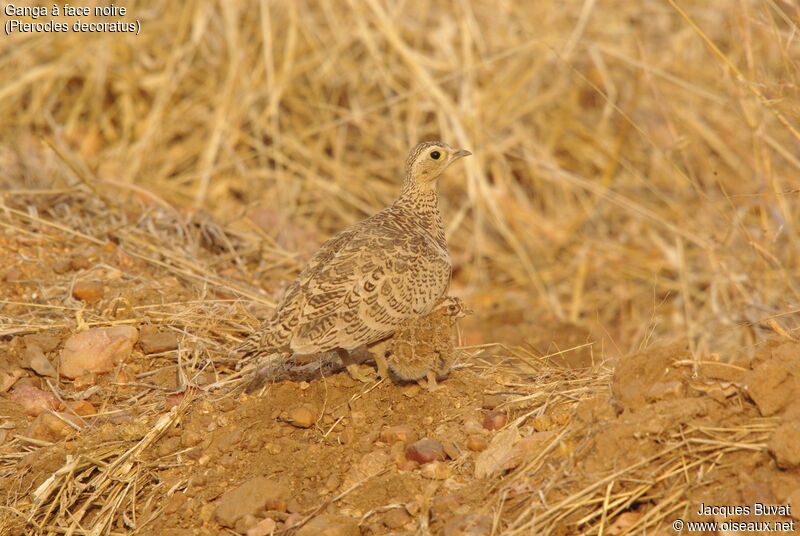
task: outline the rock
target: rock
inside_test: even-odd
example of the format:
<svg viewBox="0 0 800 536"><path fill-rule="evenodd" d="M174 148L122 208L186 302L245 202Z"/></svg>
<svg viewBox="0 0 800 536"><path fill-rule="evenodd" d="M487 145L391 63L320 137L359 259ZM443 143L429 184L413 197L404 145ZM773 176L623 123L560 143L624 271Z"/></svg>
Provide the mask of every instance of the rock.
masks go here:
<svg viewBox="0 0 800 536"><path fill-rule="evenodd" d="M466 445L468 449L476 452L480 452L485 450L488 445L487 441L483 438L479 436L470 436L467 441Z"/></svg>
<svg viewBox="0 0 800 536"><path fill-rule="evenodd" d="M14 366L7 368L0 368L0 393L7 392L17 381L21 377L26 373L19 367Z"/></svg>
<svg viewBox="0 0 800 536"><path fill-rule="evenodd" d="M387 528L395 530L401 529L413 521L413 519L404 508L394 508L383 516L383 523Z"/></svg>
<svg viewBox="0 0 800 536"><path fill-rule="evenodd" d="M489 411L485 416L483 422L483 427L488 430L498 430L502 428L507 424L508 420L507 416L503 412L495 411Z"/></svg>
<svg viewBox="0 0 800 536"><path fill-rule="evenodd" d="M11 400L23 406L27 414L33 416L37 416L47 411L57 409L61 403L52 393L43 391L33 386L25 384L22 384L15 387L11 394Z"/></svg>
<svg viewBox="0 0 800 536"><path fill-rule="evenodd" d="M792 491L786 499L785 503L791 506L791 517L796 520L800 520L800 486Z"/></svg>
<svg viewBox="0 0 800 536"><path fill-rule="evenodd" d="M61 338L53 335L48 335L43 333L34 334L25 336L25 346L38 346L42 351L46 353L56 349L56 347L61 343Z"/></svg>
<svg viewBox="0 0 800 536"><path fill-rule="evenodd" d="M463 428L464 432L468 434L481 434L479 435L487 434L487 431L479 421L475 419L469 419L464 421Z"/></svg>
<svg viewBox="0 0 800 536"><path fill-rule="evenodd" d="M95 414L96 410L94 406L89 402L85 400L80 400L78 401L71 401L66 403L68 409L69 409L77 415L82 416L87 416Z"/></svg>
<svg viewBox="0 0 800 536"><path fill-rule="evenodd" d="M265 518L260 521L254 526L247 530L246 536L268 536L272 534L275 530L277 526L276 522L270 518Z"/></svg>
<svg viewBox="0 0 800 536"><path fill-rule="evenodd" d="M248 514L254 515L260 512L268 500L287 496L287 491L285 487L266 477L257 477L243 483L237 487L226 492L220 499L214 511L214 517L220 524L228 528L234 528L238 519Z"/></svg>
<svg viewBox="0 0 800 536"><path fill-rule="evenodd" d="M71 269L76 270L85 269L91 266L91 261L89 255L85 254L75 254L71 259Z"/></svg>
<svg viewBox="0 0 800 536"><path fill-rule="evenodd" d="M444 526L442 532L443 536L487 536L491 533L492 525L492 519L489 515L469 514L467 515L458 515L451 518Z"/></svg>
<svg viewBox="0 0 800 536"><path fill-rule="evenodd" d="M793 388L795 383L791 378L793 365L773 359L760 364L745 377L746 391L749 396L756 404L761 414L766 417L774 415L784 408L789 401L796 398L796 394Z"/></svg>
<svg viewBox="0 0 800 536"><path fill-rule="evenodd" d="M421 464L429 463L436 460L441 461L445 460L446 455L442 444L438 441L428 438L424 438L406 447L405 452L406 458L417 462Z"/></svg>
<svg viewBox="0 0 800 536"><path fill-rule="evenodd" d="M236 532L241 533L246 533L251 528L257 525L261 519L252 514L245 514L236 521L235 528Z"/></svg>
<svg viewBox="0 0 800 536"><path fill-rule="evenodd" d="M41 376L45 376L55 378L57 377L57 372L53 366L45 356L43 351L37 344L28 344L23 352L24 367L32 370Z"/></svg>
<svg viewBox="0 0 800 536"><path fill-rule="evenodd" d="M103 297L104 291L103 285L101 283L94 281L80 281L75 283L72 293L73 297L86 302L90 304L98 301Z"/></svg>
<svg viewBox="0 0 800 536"><path fill-rule="evenodd" d="M452 472L449 466L445 462L439 461L434 461L424 465L420 471L420 474L425 478L436 480L445 480L451 476Z"/></svg>
<svg viewBox="0 0 800 536"><path fill-rule="evenodd" d="M445 496L437 497L432 501L431 510L431 514L434 520L442 520L451 517L460 508L463 503L463 497L459 495L449 495Z"/></svg>
<svg viewBox="0 0 800 536"><path fill-rule="evenodd" d="M796 421L790 421L779 426L773 433L768 443L768 449L775 458L777 465L782 469L793 469L800 466L800 438L800 422Z"/></svg>
<svg viewBox="0 0 800 536"><path fill-rule="evenodd" d="M492 439L487 449L480 453L476 460L474 474L478 479L490 476L499 470L507 460L513 446L518 442L520 437L517 428L512 427L497 433Z"/></svg>
<svg viewBox="0 0 800 536"><path fill-rule="evenodd" d="M54 442L64 438L70 434L74 429L68 424L64 420L73 418L68 415L59 413L60 419L55 415L50 413L42 413L30 424L26 432L27 436L35 439Z"/></svg>
<svg viewBox="0 0 800 536"><path fill-rule="evenodd" d="M391 461L390 455L385 451L381 449L369 453L365 455L349 469L344 478L342 486L343 490L348 489L357 483L372 477L384 470L388 466Z"/></svg>
<svg viewBox="0 0 800 536"><path fill-rule="evenodd" d="M158 331L154 333L143 333L139 340L140 347L145 354L149 354L160 353L177 349L178 347L178 340L174 332L168 331Z"/></svg>
<svg viewBox="0 0 800 536"><path fill-rule="evenodd" d="M129 356L138 337L138 331L132 326L118 326L109 328L93 328L69 337L65 343L60 358L59 371L62 376L73 379L88 373L103 373L111 371L116 363L121 361Z"/></svg>
<svg viewBox="0 0 800 536"><path fill-rule="evenodd" d="M312 409L307 406L302 406L291 409L288 413L288 422L292 425L299 428L308 428L314 425L316 421L316 414Z"/></svg>
<svg viewBox="0 0 800 536"><path fill-rule="evenodd" d="M487 394L483 396L482 403L482 409L493 410L506 401L504 395L494 394Z"/></svg>
<svg viewBox="0 0 800 536"><path fill-rule="evenodd" d="M296 532L296 536L360 536L360 532L357 521L346 517L323 514L314 518Z"/></svg>
<svg viewBox="0 0 800 536"><path fill-rule="evenodd" d="M401 442L406 445L417 441L418 436L414 429L405 425L398 425L400 426L395 426L382 430L380 436L381 441L389 443Z"/></svg>

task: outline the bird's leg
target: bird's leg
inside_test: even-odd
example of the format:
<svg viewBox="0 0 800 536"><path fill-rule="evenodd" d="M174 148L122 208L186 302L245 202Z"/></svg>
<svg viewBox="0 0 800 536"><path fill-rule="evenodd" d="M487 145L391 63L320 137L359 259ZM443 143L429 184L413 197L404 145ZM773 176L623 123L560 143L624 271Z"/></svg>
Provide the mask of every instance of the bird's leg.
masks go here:
<svg viewBox="0 0 800 536"><path fill-rule="evenodd" d="M368 350L376 362L378 377L380 379L384 379L389 377L388 363L385 355L389 342L388 338L369 347Z"/></svg>
<svg viewBox="0 0 800 536"><path fill-rule="evenodd" d="M375 378L369 373L364 373L360 370L358 361L346 350L340 348L336 350L339 357L345 366L348 373L352 379L365 383L371 383Z"/></svg>
<svg viewBox="0 0 800 536"><path fill-rule="evenodd" d="M436 374L433 370L428 370L426 377L426 381L423 382L423 379L418 380L419 385L424 388L430 392L436 391L442 387L437 383Z"/></svg>

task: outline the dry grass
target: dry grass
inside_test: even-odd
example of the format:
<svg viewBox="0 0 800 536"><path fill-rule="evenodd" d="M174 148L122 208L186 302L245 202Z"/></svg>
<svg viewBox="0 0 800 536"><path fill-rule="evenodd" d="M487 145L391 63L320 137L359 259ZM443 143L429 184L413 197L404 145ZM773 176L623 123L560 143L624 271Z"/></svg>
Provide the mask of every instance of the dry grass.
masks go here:
<svg viewBox="0 0 800 536"><path fill-rule="evenodd" d="M699 352L758 340L768 318L789 330L797 328L798 208L795 178L800 171L798 126L798 6L783 0L731 1L725 9L702 2L483 3L463 1L441 4L412 1L399 3L366 2L189 2L180 7L153 0L129 8L142 23L142 35L34 35L7 37L2 43L0 102L5 150L20 155L18 170L5 169L31 186L43 186L26 174L41 136L59 150L74 170L59 172L46 187L64 188L79 183L117 185L116 201L143 189L168 202L208 208L228 221L238 220L248 204L264 205L278 224L312 227L323 237L388 203L396 192L404 152L419 139L438 137L476 153L443 184L452 250L463 270L458 282L472 289L495 285L530 293L530 307L582 325L602 325L620 352L642 347L657 339L683 337Z"/></svg>
<svg viewBox="0 0 800 536"><path fill-rule="evenodd" d="M87 34L6 36L0 41L0 207L0 226L31 236L68 235L101 246L110 236L136 257L202 289L205 284L230 294L231 301L189 301L126 309L124 302L109 315L84 318L82 310L44 303L20 305L4 298L2 335L63 327L143 321L169 325L203 346L170 366L183 367L187 383L200 371L226 366L239 328L255 325L239 298L266 312L273 302L258 286L275 290L302 262L295 251L388 204L395 195L406 150L420 139L440 138L475 153L442 184L448 232L462 294L498 287L525 295L530 309L601 331L613 342L605 350L620 354L670 339L686 339L695 354L736 352L774 332L787 336L799 328L800 210L796 177L800 174L800 6L785 0L732 0L723 7L704 1L637 2L381 2L165 2L133 3L128 10L143 23L141 36ZM147 465L135 456L158 434L156 429L89 458L75 458L34 494L41 503L29 505L38 524L53 520L55 500L43 501L72 478L74 495L57 497L63 516L96 499L93 490L112 498L103 528L141 496ZM509 534L546 533L566 518L599 535L611 518L654 489L655 481L619 488L618 479L639 477L632 466L552 505L510 505ZM711 441L702 429L671 438L660 456L663 480L736 450L763 448L764 427L716 430ZM576 401L608 386L606 374L526 387L530 408L542 407L541 393ZM673 486L636 528L645 530L683 507L682 488ZM266 234L244 216L257 209L275 224ZM222 224L212 223L199 209L211 211ZM257 271L243 269L254 259L260 259ZM0 459L3 471L19 460Z"/></svg>

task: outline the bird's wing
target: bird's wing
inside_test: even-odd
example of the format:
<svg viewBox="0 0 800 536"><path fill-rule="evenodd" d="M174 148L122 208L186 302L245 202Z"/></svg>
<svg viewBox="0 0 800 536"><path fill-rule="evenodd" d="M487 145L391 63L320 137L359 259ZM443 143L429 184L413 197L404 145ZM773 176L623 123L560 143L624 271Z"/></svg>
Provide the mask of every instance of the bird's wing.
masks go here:
<svg viewBox="0 0 800 536"><path fill-rule="evenodd" d="M335 237L325 244L287 292L274 321L282 322L287 331L290 349L299 353L314 353L339 347L350 349L385 338L406 319L427 314L446 291L450 273L450 265L445 252L437 252L425 235L413 233L393 222L391 214L384 211Z"/></svg>

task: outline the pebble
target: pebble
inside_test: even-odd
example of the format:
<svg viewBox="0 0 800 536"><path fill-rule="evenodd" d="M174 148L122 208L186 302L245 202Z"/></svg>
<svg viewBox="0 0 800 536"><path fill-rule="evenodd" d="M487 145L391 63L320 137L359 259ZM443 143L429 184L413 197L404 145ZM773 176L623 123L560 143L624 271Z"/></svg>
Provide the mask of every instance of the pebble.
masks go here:
<svg viewBox="0 0 800 536"><path fill-rule="evenodd" d="M103 286L100 282L92 281L80 281L75 283L72 292L73 297L91 304L100 300L104 294L104 290Z"/></svg>
<svg viewBox="0 0 800 536"><path fill-rule="evenodd" d="M21 377L26 373L20 367L11 367L6 369L0 369L0 393L8 391L17 381Z"/></svg>
<svg viewBox="0 0 800 536"><path fill-rule="evenodd" d="M242 533L246 533L251 528L257 525L261 519L252 514L246 514L237 520L235 524L235 528L236 532Z"/></svg>
<svg viewBox="0 0 800 536"><path fill-rule="evenodd" d="M307 406L301 406L291 409L288 413L287 421L293 426L300 428L310 428L316 421L316 413Z"/></svg>
<svg viewBox="0 0 800 536"><path fill-rule="evenodd" d="M383 518L383 524L388 528L394 530L400 529L412 522L414 520L404 508L394 508L385 514Z"/></svg>
<svg viewBox="0 0 800 536"><path fill-rule="evenodd" d="M179 345L178 340L174 332L168 331L157 331L153 332L148 330L148 332L142 333L138 343L145 354L152 354L161 353L177 349Z"/></svg>
<svg viewBox="0 0 800 536"><path fill-rule="evenodd" d="M25 368L29 368L41 376L45 376L53 378L57 378L57 373L54 367L45 356L42 348L35 344L30 343L26 345L25 349L23 351L23 359L25 364Z"/></svg>
<svg viewBox="0 0 800 536"><path fill-rule="evenodd" d="M463 503L463 497L460 495L448 495L434 498L431 507L431 514L435 520L445 519L451 517L460 508Z"/></svg>
<svg viewBox="0 0 800 536"><path fill-rule="evenodd" d="M360 536L361 532L358 526L357 520L340 516L336 516L323 514L314 518L296 532L296 536Z"/></svg>
<svg viewBox="0 0 800 536"><path fill-rule="evenodd" d="M489 411L485 416L483 422L483 427L488 430L498 430L502 428L506 425L508 421L508 417L503 412L497 411Z"/></svg>
<svg viewBox="0 0 800 536"><path fill-rule="evenodd" d="M60 404L59 400L52 393L44 391L28 384L20 384L15 387L11 393L11 400L22 406L27 414L33 416L37 416L47 411L57 409Z"/></svg>
<svg viewBox="0 0 800 536"><path fill-rule="evenodd" d="M476 452L480 452L486 449L488 445L487 441L483 437L477 436L470 436L467 441L466 445L469 450Z"/></svg>
<svg viewBox="0 0 800 536"><path fill-rule="evenodd" d="M442 536L489 536L492 528L492 519L489 515L470 514L465 515L458 515L453 517L443 526Z"/></svg>
<svg viewBox="0 0 800 536"><path fill-rule="evenodd" d="M391 462L390 455L385 450L379 449L366 454L357 462L353 464L344 477L342 488L347 489L357 483L372 477L384 470Z"/></svg>
<svg viewBox="0 0 800 536"><path fill-rule="evenodd" d="M438 441L429 438L425 438L408 445L405 450L406 458L417 462L421 464L429 463L436 460L443 461L446 457L443 445Z"/></svg>
<svg viewBox="0 0 800 536"><path fill-rule="evenodd" d="M247 530L246 536L269 536L276 530L277 524L273 519L269 518L265 518L260 521L255 525Z"/></svg>
<svg viewBox="0 0 800 536"><path fill-rule="evenodd" d="M482 403L482 409L493 410L505 402L505 398L503 395L493 394L487 394L483 396Z"/></svg>
<svg viewBox="0 0 800 536"><path fill-rule="evenodd" d="M56 349L61 342L61 338L53 335L49 335L41 333L25 336L24 338L26 346L38 346L42 351L46 353Z"/></svg>
<svg viewBox="0 0 800 536"><path fill-rule="evenodd" d="M289 514L286 518L284 522L286 528L291 527L298 524L304 517L300 512L294 512Z"/></svg>
<svg viewBox="0 0 800 536"><path fill-rule="evenodd" d="M445 452L448 457L453 460L457 459L461 455L461 451L454 441L448 439L443 441L442 444Z"/></svg>
<svg viewBox="0 0 800 536"><path fill-rule="evenodd" d="M393 444L391 443L401 442L407 445L416 441L418 438L417 434L414 429L409 426L402 425L401 425L383 429L380 434L380 440L386 443Z"/></svg>
<svg viewBox="0 0 800 536"><path fill-rule="evenodd" d="M425 478L436 480L445 480L451 476L452 472L449 466L445 462L439 461L434 461L424 465L419 472Z"/></svg>
<svg viewBox="0 0 800 536"><path fill-rule="evenodd" d="M41 413L29 426L25 435L34 439L55 442L69 435L75 429L52 413ZM70 416L63 414L58 414L65 419L69 419Z"/></svg>
<svg viewBox="0 0 800 536"><path fill-rule="evenodd" d="M95 414L96 410L93 404L85 400L80 400L76 401L70 401L66 403L67 407L73 412L77 415L82 416L87 416Z"/></svg>
<svg viewBox="0 0 800 536"><path fill-rule="evenodd" d="M88 255L82 254L75 254L71 259L71 269L76 270L85 269L91 266L91 261Z"/></svg>
<svg viewBox="0 0 800 536"><path fill-rule="evenodd" d="M68 338L61 353L59 367L60 374L68 378L74 379L87 373L102 373L111 371L115 364L123 360L129 356L138 337L138 331L132 326L117 326L109 328L94 328L75 334Z"/></svg>
<svg viewBox="0 0 800 536"><path fill-rule="evenodd" d="M268 511L281 512L287 512L287 503L283 499L276 497L272 497L267 500L263 508Z"/></svg>
<svg viewBox="0 0 800 536"><path fill-rule="evenodd" d="M257 477L247 481L223 494L214 510L214 517L223 527L234 528L238 520L248 514L254 515L260 512L268 500L285 496L287 492L286 488L278 483L266 477Z"/></svg>

